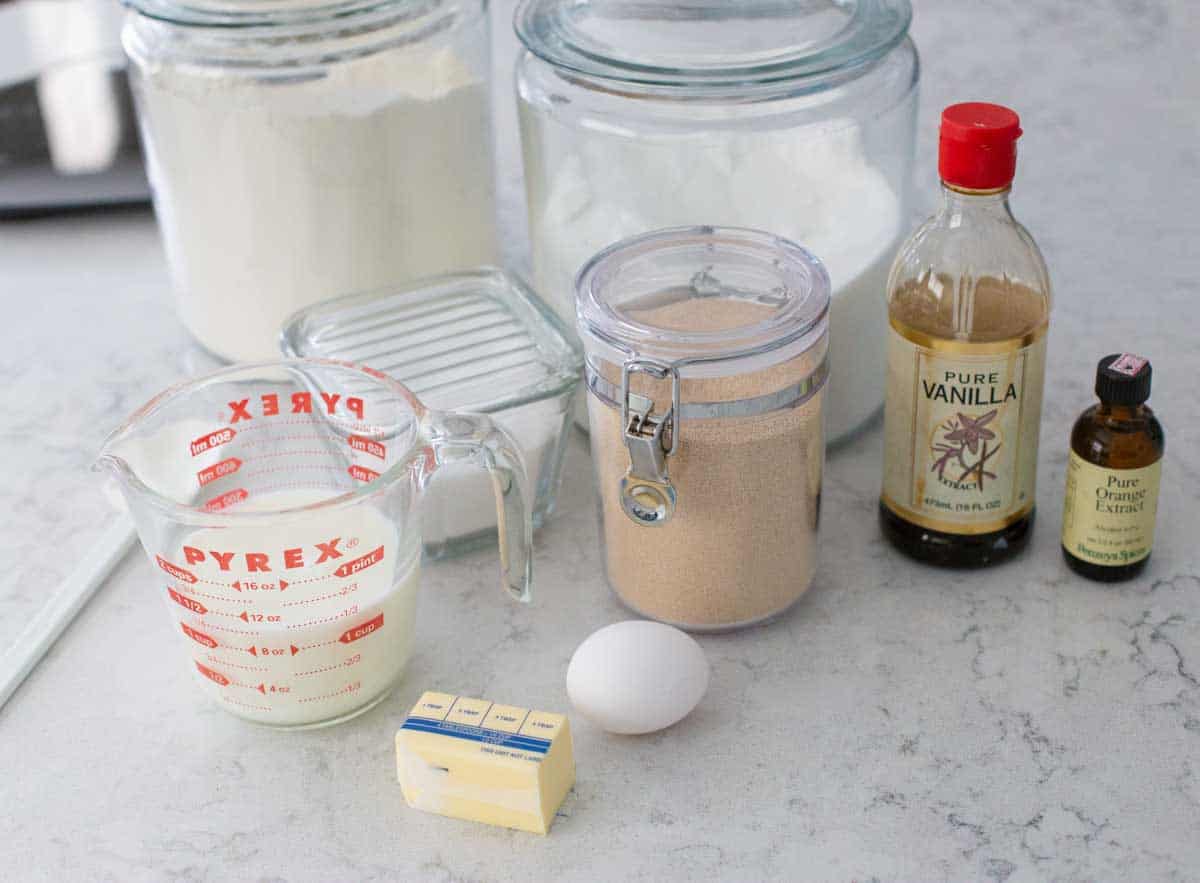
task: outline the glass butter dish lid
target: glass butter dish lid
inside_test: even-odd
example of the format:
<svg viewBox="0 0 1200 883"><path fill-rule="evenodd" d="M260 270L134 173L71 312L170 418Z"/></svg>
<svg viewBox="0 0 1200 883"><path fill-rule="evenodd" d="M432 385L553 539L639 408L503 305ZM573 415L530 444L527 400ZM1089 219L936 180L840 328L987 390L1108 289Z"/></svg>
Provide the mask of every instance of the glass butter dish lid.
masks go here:
<svg viewBox="0 0 1200 883"><path fill-rule="evenodd" d="M560 481L572 406L581 378L582 354L561 322L522 282L501 269L487 268L431 278L400 286L339 297L304 309L288 319L281 332L281 348L286 356L331 358L368 366L401 381L431 408L486 413L512 434L524 456L532 494L534 526L538 527L551 515ZM449 464L435 476L424 520L425 553L432 558L446 557L494 541L496 526L494 497L488 475L473 468Z"/></svg>

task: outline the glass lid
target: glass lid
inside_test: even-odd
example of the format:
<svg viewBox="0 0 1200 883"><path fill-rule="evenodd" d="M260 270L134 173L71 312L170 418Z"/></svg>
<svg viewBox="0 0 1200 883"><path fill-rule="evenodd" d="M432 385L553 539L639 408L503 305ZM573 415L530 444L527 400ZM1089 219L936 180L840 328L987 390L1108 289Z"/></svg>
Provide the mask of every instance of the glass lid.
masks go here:
<svg viewBox="0 0 1200 883"><path fill-rule="evenodd" d="M284 324L280 345L287 356L328 358L368 365L402 382L429 407L490 413L563 393L576 385L583 358L564 326L525 285L509 273L491 267L416 281L405 285L347 296L316 304L295 314Z"/></svg>
<svg viewBox="0 0 1200 883"><path fill-rule="evenodd" d="M528 50L552 65L586 75L645 84L670 85L752 85L820 75L864 63L882 56L905 37L911 18L910 0L671 0L665 3L642 0L522 0L513 25Z"/></svg>

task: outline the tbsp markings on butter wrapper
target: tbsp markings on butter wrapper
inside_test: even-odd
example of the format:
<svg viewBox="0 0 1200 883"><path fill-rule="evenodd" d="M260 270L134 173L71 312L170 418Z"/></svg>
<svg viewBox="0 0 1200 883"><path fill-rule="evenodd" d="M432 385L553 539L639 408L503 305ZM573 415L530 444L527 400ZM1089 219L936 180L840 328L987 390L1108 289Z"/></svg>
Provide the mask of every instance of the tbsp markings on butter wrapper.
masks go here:
<svg viewBox="0 0 1200 883"><path fill-rule="evenodd" d="M566 716L432 691L422 695L396 734L398 778L408 805L427 812L546 834L556 813L574 783L575 773L571 736Z"/></svg>

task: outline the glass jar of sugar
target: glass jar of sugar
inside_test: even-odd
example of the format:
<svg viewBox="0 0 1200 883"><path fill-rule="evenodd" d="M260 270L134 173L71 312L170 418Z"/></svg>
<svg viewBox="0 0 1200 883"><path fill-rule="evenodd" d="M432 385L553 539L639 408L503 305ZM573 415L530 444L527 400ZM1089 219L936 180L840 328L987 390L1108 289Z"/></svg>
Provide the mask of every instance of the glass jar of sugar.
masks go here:
<svg viewBox="0 0 1200 883"><path fill-rule="evenodd" d="M908 224L919 70L916 50L906 35L911 13L908 0L681 0L636 4L601 0L524 0L515 21L524 46L517 77L535 288L547 301L569 316L573 276L588 256L612 240L658 227L704 222L754 227L803 243L823 260L832 278L831 398L826 416L830 441L847 439L881 409L885 371L885 293L888 268Z"/></svg>
<svg viewBox="0 0 1200 883"><path fill-rule="evenodd" d="M823 416L827 403L829 278L821 263L800 246L769 234L737 228L692 227L663 230L624 240L599 253L581 269L577 285L578 328L584 345L590 437L598 491L606 578L620 600L639 614L695 631L725 630L762 622L786 610L806 592L814 575L824 447Z"/></svg>
<svg viewBox="0 0 1200 883"><path fill-rule="evenodd" d="M276 355L280 323L298 309L340 293L370 289L496 261L489 93L489 32L485 0L277 0L249 3L232 0L125 0L133 7L123 33L158 216L181 320L201 346L225 360L265 359Z"/></svg>

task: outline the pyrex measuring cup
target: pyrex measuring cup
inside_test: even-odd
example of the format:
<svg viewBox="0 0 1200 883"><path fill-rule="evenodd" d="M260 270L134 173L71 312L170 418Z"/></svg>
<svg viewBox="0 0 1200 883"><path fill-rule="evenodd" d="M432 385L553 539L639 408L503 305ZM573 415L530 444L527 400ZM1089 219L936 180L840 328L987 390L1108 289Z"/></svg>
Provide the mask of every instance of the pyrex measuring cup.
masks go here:
<svg viewBox="0 0 1200 883"><path fill-rule="evenodd" d="M472 462L491 471L499 515L503 586L516 600L529 600L531 531L524 465L511 440L485 417L427 410L406 387L371 369L330 361L306 359L236 366L165 391L136 413L108 439L97 463L117 478L155 573L155 591L164 599L196 680L223 708L252 721L284 727L324 725L361 713L383 698L404 672L412 642L421 541L416 506L430 477L442 464Z"/></svg>

